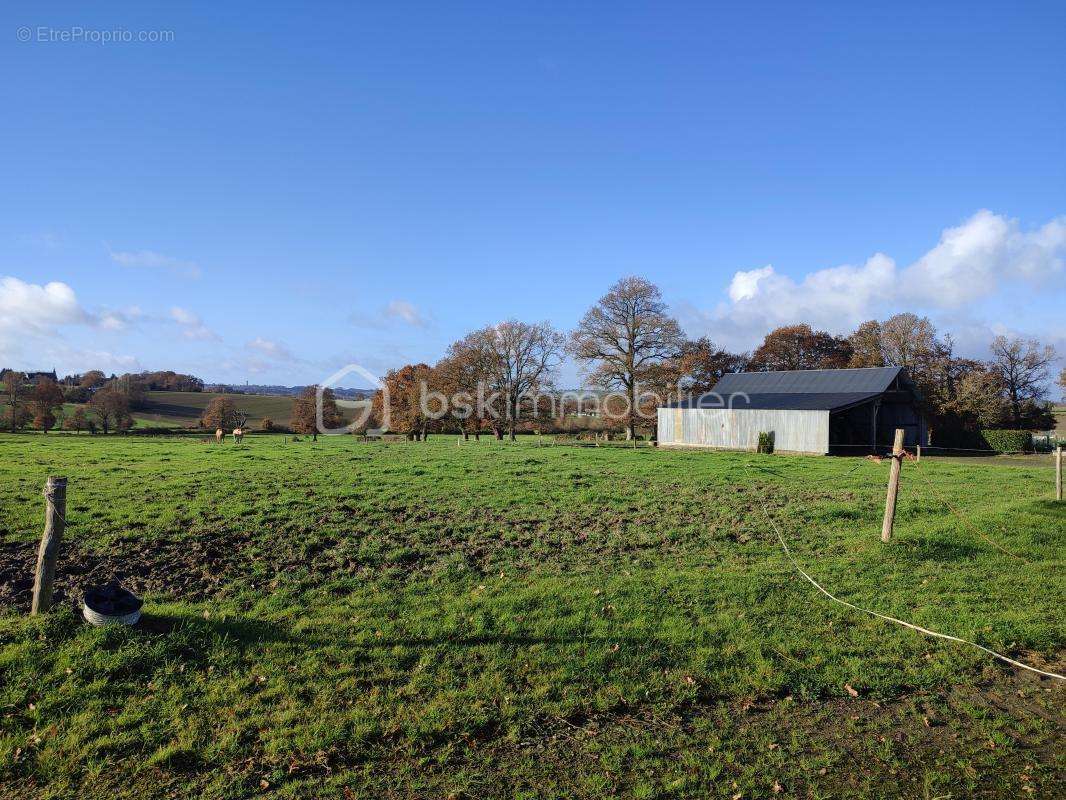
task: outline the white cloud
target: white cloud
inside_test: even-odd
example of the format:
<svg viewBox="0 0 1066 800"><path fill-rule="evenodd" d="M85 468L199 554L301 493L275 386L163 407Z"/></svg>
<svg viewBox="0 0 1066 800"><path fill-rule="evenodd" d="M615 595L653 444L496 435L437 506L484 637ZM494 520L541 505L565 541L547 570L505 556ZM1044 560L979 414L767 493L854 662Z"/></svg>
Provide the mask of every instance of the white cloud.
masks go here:
<svg viewBox="0 0 1066 800"><path fill-rule="evenodd" d="M282 343L260 337L256 337L255 339L247 343L247 347L251 350L273 360L291 362L297 360L294 354Z"/></svg>
<svg viewBox="0 0 1066 800"><path fill-rule="evenodd" d="M122 266L133 268L158 269L169 270L190 278L199 278L202 273L200 267L194 262L180 259L149 250L127 251L115 251L105 243L112 261Z"/></svg>
<svg viewBox="0 0 1066 800"><path fill-rule="evenodd" d="M959 306L993 293L1003 280L1020 279L1036 285L1062 271L1066 252L1066 217L1056 218L1037 230L1027 232L1020 229L1019 222L982 209L962 225L944 230L936 246L903 272L901 284L904 295L929 304L946 307Z"/></svg>
<svg viewBox="0 0 1066 800"><path fill-rule="evenodd" d="M95 318L81 307L72 288L65 283L55 281L42 285L28 283L9 276L0 279L0 327L37 333L48 333L58 325L73 324L91 324Z"/></svg>
<svg viewBox="0 0 1066 800"><path fill-rule="evenodd" d="M775 278L775 272L772 265L768 265L763 268L736 272L731 282L728 291L730 299L736 303L749 299L757 295L759 291L759 281Z"/></svg>
<svg viewBox="0 0 1066 800"><path fill-rule="evenodd" d="M348 319L356 326L369 328L383 328L396 323L401 323L420 328L429 328L432 324L432 319L421 311L413 304L405 300L397 299L391 301L382 309L376 313L367 314L362 312L353 312Z"/></svg>
<svg viewBox="0 0 1066 800"><path fill-rule="evenodd" d="M99 324L101 328L111 331L121 331L140 320L147 318L147 315L137 306L132 306L126 309L105 311L100 314L99 319Z"/></svg>
<svg viewBox="0 0 1066 800"><path fill-rule="evenodd" d="M770 328L801 321L836 333L850 331L862 321L905 308L924 311L951 311L991 296L1010 285L1044 286L1062 276L1066 259L1066 217L1059 217L1036 229L1024 231L1018 222L983 209L959 226L945 229L936 245L910 265L900 270L892 258L877 252L861 265L845 265L817 270L797 279L780 273L771 265L735 273L727 289L728 299L710 312L681 307L682 315L691 328L708 333L729 346L747 349L758 343Z"/></svg>
<svg viewBox="0 0 1066 800"><path fill-rule="evenodd" d="M218 336L206 326L196 314L182 307L175 306L170 309L170 318L178 324L184 337L195 340L218 340Z"/></svg>
<svg viewBox="0 0 1066 800"><path fill-rule="evenodd" d="M385 309L385 315L390 318L399 320L407 324L418 327L427 327L429 323L427 318L411 303L403 300L392 300Z"/></svg>

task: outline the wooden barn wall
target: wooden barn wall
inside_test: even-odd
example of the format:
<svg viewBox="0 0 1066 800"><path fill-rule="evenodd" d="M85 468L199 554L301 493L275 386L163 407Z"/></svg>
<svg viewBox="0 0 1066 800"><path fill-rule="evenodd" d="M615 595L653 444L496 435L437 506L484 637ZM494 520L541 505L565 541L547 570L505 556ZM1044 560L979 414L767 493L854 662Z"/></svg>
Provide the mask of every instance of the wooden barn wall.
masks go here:
<svg viewBox="0 0 1066 800"><path fill-rule="evenodd" d="M660 408L658 412L658 437L661 444L685 445L747 450L756 450L759 433L774 431L776 450L812 453L827 453L829 445L829 411L711 409L682 409ZM677 436L677 419L681 422L681 437Z"/></svg>

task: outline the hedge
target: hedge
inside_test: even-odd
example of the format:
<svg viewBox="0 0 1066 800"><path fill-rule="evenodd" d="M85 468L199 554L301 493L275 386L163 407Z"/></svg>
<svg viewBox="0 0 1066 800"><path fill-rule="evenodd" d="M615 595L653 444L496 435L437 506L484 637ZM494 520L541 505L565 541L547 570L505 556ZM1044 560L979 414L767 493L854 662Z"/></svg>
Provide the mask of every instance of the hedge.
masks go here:
<svg viewBox="0 0 1066 800"><path fill-rule="evenodd" d="M1030 431L1022 430L998 429L981 430L981 435L984 442L990 449L1001 452L1027 452L1032 450L1032 436Z"/></svg>

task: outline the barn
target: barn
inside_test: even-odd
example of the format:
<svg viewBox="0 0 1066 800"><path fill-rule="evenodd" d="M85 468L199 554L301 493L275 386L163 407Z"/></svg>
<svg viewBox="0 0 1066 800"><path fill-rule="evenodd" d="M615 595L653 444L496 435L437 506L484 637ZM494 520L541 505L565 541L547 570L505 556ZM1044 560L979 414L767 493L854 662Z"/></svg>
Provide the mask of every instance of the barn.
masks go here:
<svg viewBox="0 0 1066 800"><path fill-rule="evenodd" d="M891 447L895 429L904 429L906 446L927 445L928 427L921 411L921 396L902 367L737 373L724 375L710 392L657 409L658 441L661 446L684 446L755 451L760 433L773 433L775 451L819 454L860 452Z"/></svg>

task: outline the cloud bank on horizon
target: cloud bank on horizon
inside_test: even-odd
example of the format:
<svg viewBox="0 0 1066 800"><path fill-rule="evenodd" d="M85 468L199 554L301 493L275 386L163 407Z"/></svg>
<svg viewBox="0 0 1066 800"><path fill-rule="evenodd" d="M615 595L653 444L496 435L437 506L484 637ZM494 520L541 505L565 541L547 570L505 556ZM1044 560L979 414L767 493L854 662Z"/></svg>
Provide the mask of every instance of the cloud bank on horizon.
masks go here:
<svg viewBox="0 0 1066 800"><path fill-rule="evenodd" d="M907 310L930 315L942 327L955 335L962 351L979 357L994 333L1018 333L1037 337L1066 351L1066 326L1060 315L1042 323L1038 320L1007 321L1000 299L1008 294L1066 289L1066 216L1058 216L1035 228L1025 229L1018 220L981 209L960 225L944 229L937 244L907 266L900 267L892 257L878 251L860 265L848 264L816 270L795 279L770 265L736 272L724 288L724 299L713 309L700 309L681 301L675 309L690 335L706 334L725 346L747 350L758 344L766 332L781 325L802 322L836 333L848 333L865 320ZM175 305L165 311L145 312L139 306L122 309L88 309L79 302L74 287L60 281L33 283L10 276L0 278L0 365L28 369L56 366L63 373L96 368L119 372L143 368L136 351L136 336L148 325L163 326L176 341L207 343L222 356L215 362L228 376L206 375L206 379L235 381L275 369L301 370L299 382L315 379L315 370L335 367L311 354L297 354L267 331L246 331L240 342L227 342L188 307ZM390 328L398 339L406 335L402 328L420 332L434 324L432 316L406 300L395 299L375 313L353 311L349 320L355 327ZM90 344L95 331L129 336L122 354ZM199 363L176 346L173 364L152 366L200 373ZM148 267L173 267L173 263L146 257L145 251L126 261ZM555 320L561 328L573 321ZM455 339L466 331L449 331ZM480 320L470 328L494 321Z"/></svg>
<svg viewBox="0 0 1066 800"><path fill-rule="evenodd" d="M923 313L973 339L983 332L1017 331L1049 340L1066 340L1066 326L1042 330L1028 330L995 317L995 308L983 319L969 312L975 304L992 299L999 293L1019 288L1025 292L1063 285L1066 274L1066 216L1059 216L1032 230L1024 230L1018 221L982 209L960 225L943 230L938 243L910 265L901 268L888 254L877 252L860 265L840 265L810 272L798 280L778 272L773 265L735 273L725 290L728 298L709 311L684 307L681 314L688 325L729 346L745 350L757 344L766 332L778 326L801 322L836 333L848 333L864 321L905 310ZM970 348L982 346L976 341L963 343Z"/></svg>

